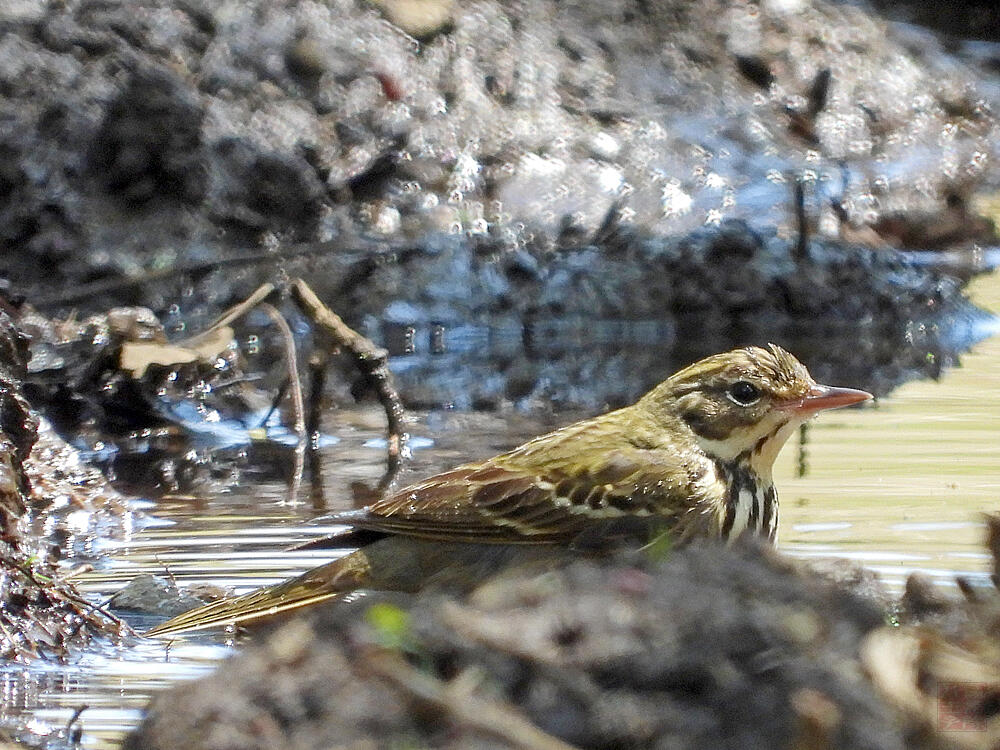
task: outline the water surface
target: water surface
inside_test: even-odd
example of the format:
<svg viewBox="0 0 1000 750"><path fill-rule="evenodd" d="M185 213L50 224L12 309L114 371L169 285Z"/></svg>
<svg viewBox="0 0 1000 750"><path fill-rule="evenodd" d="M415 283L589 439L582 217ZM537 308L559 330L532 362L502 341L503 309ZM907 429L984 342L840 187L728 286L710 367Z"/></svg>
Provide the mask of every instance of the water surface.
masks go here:
<svg viewBox="0 0 1000 750"><path fill-rule="evenodd" d="M783 451L775 470L782 497L781 546L800 555L834 555L853 558L878 571L889 585L900 587L908 572L919 569L950 585L956 572L969 573L983 579L989 560L983 548L984 529L980 514L1000 510L1000 336L992 336L961 358L961 366L946 371L940 380L908 382L870 408L829 413L809 426L807 451L809 471L805 478L796 478L797 458L795 449ZM1000 277L996 273L973 282L969 293L983 308L1000 312Z"/></svg>

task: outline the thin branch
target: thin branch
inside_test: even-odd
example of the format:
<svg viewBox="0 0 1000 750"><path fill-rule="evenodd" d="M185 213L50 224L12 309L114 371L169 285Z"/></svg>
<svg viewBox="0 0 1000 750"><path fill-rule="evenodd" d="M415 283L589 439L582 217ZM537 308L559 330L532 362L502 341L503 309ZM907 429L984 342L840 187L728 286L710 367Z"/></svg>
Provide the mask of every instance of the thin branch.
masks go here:
<svg viewBox="0 0 1000 750"><path fill-rule="evenodd" d="M48 594L56 593L79 607L101 615L114 623L120 628L133 635L137 635L135 631L125 622L102 606L89 601L62 586L56 586L54 580L52 585L46 586L38 580L34 573L27 564L17 566L18 570L24 575L36 586ZM94 625L99 623L81 620L80 626L87 624Z"/></svg>
<svg viewBox="0 0 1000 750"><path fill-rule="evenodd" d="M268 314L280 331L285 347L284 355L291 389L295 421L294 425L297 438L295 453L295 465L289 488L289 501L293 503L297 502L304 466L305 451L308 444L308 439L306 430L304 405L297 363L297 353L293 334L288 324L278 310L269 303L261 303L260 308Z"/></svg>
<svg viewBox="0 0 1000 750"><path fill-rule="evenodd" d="M794 204L797 227L797 238L794 253L795 260L799 262L809 259L809 227L805 204L805 190L803 176L796 176L793 183L794 189Z"/></svg>
<svg viewBox="0 0 1000 750"><path fill-rule="evenodd" d="M472 695L463 681L458 679L446 683L432 675L421 672L393 653L374 653L364 662L367 668L395 686L416 701L424 704L445 716L460 728L479 732L499 739L514 747L529 750L574 750L573 746L545 732L533 724L514 707L504 702Z"/></svg>
<svg viewBox="0 0 1000 750"><path fill-rule="evenodd" d="M176 346L192 347L219 329L231 323L246 314L276 293L275 287L269 283L264 283L245 300L231 307L203 331L180 341L174 342Z"/></svg>
<svg viewBox="0 0 1000 750"><path fill-rule="evenodd" d="M258 429L264 429L273 415L278 409L281 402L284 398L290 385L290 381L287 377L282 383L272 399L270 407L258 424Z"/></svg>
<svg viewBox="0 0 1000 750"><path fill-rule="evenodd" d="M294 279L291 283L292 297L303 309L310 318L330 335L335 345L348 351L361 371L375 390L387 416L387 471L380 488L387 487L398 470L404 438L403 425L404 408L392 382L392 376L388 366L388 353L352 329L335 313L322 303L310 287L302 279Z"/></svg>
<svg viewBox="0 0 1000 750"><path fill-rule="evenodd" d="M325 353L315 351L309 359L310 384L309 399L306 422L306 430L309 441L308 454L311 484L310 495L314 509L321 510L326 508L319 451L319 436L321 428L321 416L322 396L325 385L328 359Z"/></svg>
<svg viewBox="0 0 1000 750"><path fill-rule="evenodd" d="M64 290L48 296L31 297L32 306L37 309L47 309L95 298L107 294L159 282L180 276L202 274L232 266L243 268L258 265L277 264L296 258L323 255L335 252L342 254L349 241L341 239L318 243L309 243L289 247L279 254L272 252L249 254L207 261L184 264L142 273L134 277L110 279L75 286L70 290Z"/></svg>
<svg viewBox="0 0 1000 750"><path fill-rule="evenodd" d="M8 629L2 615L0 615L0 634L2 634L3 641L9 644L11 651L16 657L25 656L33 658L37 658L38 652L32 641L25 638L18 638L19 634L13 633Z"/></svg>
<svg viewBox="0 0 1000 750"><path fill-rule="evenodd" d="M162 567L168 579L175 590L179 588L175 577L168 564L160 560L159 556L154 554L154 559L158 565Z"/></svg>
<svg viewBox="0 0 1000 750"><path fill-rule="evenodd" d="M305 413L297 362L297 353L293 333L284 318L276 308L266 301L280 295L274 284L266 283L259 287L246 299L231 307L203 331L177 343L177 345L191 347L221 328L244 316L257 307L267 313L279 330L284 344L284 358L289 377L287 383L282 385L281 391L272 406L272 412L287 387L291 387L295 417L295 429L297 440L293 473L289 488L289 502L293 503L297 502L304 466L304 456L308 441L305 425Z"/></svg>
<svg viewBox="0 0 1000 750"><path fill-rule="evenodd" d="M69 736L73 727L77 722L82 714L89 708L89 704L82 704L74 710L65 727L65 731L68 737Z"/></svg>
<svg viewBox="0 0 1000 750"><path fill-rule="evenodd" d="M809 423L801 423L798 435L796 474L796 478L803 478L808 474L809 468L808 463Z"/></svg>

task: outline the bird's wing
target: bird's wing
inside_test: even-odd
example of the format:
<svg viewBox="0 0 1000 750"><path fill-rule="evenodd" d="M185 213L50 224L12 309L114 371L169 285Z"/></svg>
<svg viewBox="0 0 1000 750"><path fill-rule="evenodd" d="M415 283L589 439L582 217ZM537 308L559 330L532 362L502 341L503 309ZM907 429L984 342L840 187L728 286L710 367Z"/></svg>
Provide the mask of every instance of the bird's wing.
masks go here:
<svg viewBox="0 0 1000 750"><path fill-rule="evenodd" d="M677 460L657 452L627 445L611 452L603 451L552 467L541 468L513 453L481 463L462 466L403 489L359 511L343 515L343 521L361 529L446 541L497 543L567 543L597 525L628 518L651 519L667 525L686 508L684 487L679 486Z"/></svg>

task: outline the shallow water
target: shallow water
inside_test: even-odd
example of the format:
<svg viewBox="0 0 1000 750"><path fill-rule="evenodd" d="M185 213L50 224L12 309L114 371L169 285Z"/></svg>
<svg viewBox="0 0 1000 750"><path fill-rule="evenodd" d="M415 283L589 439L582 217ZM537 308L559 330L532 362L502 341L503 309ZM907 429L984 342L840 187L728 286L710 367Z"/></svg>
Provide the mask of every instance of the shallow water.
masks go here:
<svg viewBox="0 0 1000 750"><path fill-rule="evenodd" d="M807 452L810 470L805 478L795 478L797 457L794 447L784 450L775 469L782 496L781 547L798 555L833 555L852 558L879 572L887 584L898 589L909 572L918 569L951 586L956 572L969 573L984 582L989 559L983 547L984 528L979 515L1000 509L1000 336L993 335L962 357L961 366L948 370L939 381L916 381L905 384L869 409L841 411L825 416L809 426ZM984 309L1000 312L1000 275L994 273L971 284L970 294Z"/></svg>
<svg viewBox="0 0 1000 750"><path fill-rule="evenodd" d="M958 572L985 584L988 558L983 549L980 513L997 509L1000 492L1000 455L996 430L1000 409L1000 336L992 336L962 358L961 366L945 372L939 382L910 382L868 408L832 412L809 426L804 446L793 441L781 455L775 473L782 500L780 544L785 551L804 557L846 556L876 570L890 587L899 589L909 571L920 570L949 586ZM169 571L182 583L211 583L243 591L280 580L330 558L327 551L284 552L287 546L328 532L305 522L327 510L352 506L351 482L376 483L383 468L382 415L376 410L330 412L324 427L341 441L323 450L324 509L307 502L288 506L284 485L260 483L218 496L162 498L154 509L156 521L125 541L106 544L107 562L82 580L84 590L102 599L139 573ZM91 650L70 666L44 665L0 670L0 722L23 723L37 733L57 738L76 709L86 704L81 720L84 747L112 748L138 719L149 695L171 684L204 673L231 650L224 634ZM414 458L406 469L408 476L424 475L466 459L489 455L568 420L565 413L548 418L439 412L412 416ZM973 282L972 298L986 309L1000 313L1000 272Z"/></svg>

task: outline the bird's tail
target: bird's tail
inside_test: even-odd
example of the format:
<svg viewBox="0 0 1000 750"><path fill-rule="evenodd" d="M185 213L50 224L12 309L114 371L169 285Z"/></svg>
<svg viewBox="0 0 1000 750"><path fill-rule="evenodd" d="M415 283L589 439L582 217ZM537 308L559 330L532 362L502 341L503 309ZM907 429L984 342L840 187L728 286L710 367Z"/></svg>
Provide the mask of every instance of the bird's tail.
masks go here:
<svg viewBox="0 0 1000 750"><path fill-rule="evenodd" d="M239 623L244 623L268 618L286 612L332 599L366 585L371 574L368 558L364 550L358 550L339 559L309 571L291 580L232 599L221 600L179 615L145 632L145 637L162 637Z"/></svg>

